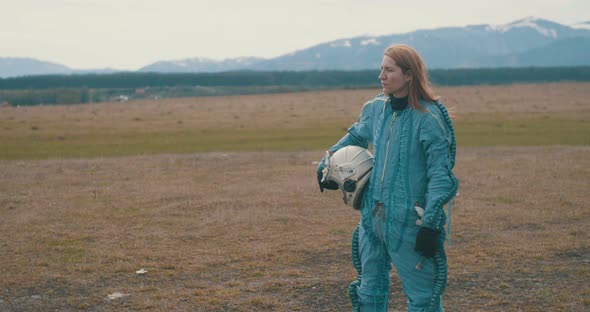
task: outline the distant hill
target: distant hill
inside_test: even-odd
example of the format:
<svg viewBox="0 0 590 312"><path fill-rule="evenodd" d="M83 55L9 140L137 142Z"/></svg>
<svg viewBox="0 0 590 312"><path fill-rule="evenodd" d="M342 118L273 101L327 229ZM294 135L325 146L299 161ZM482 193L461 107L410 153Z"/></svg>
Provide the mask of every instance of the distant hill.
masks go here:
<svg viewBox="0 0 590 312"><path fill-rule="evenodd" d="M207 58L196 58L173 61L159 61L141 68L139 71L144 72L178 73L183 72L216 72L237 70L247 68L264 60L263 58L247 57L241 57L243 58L238 58L222 60L215 60Z"/></svg>
<svg viewBox="0 0 590 312"><path fill-rule="evenodd" d="M539 48L529 50L518 55L518 64L521 66L531 66L540 64L544 64L544 66L574 66L587 65L590 53L590 38L568 38L566 39L560 40Z"/></svg>
<svg viewBox="0 0 590 312"><path fill-rule="evenodd" d="M61 64L29 58L11 57L0 57L0 78L25 76L29 76L61 74L85 74L92 73L99 74L121 72L118 70L108 68L104 69L93 69L81 70L73 69Z"/></svg>
<svg viewBox="0 0 590 312"><path fill-rule="evenodd" d="M590 55L588 47L590 36L590 21L568 26L540 18L529 17L502 25L470 25L463 27L448 27L432 29L426 29L405 33L380 36L363 36L334 40L270 59L244 57L222 60L214 60L206 58L194 58L179 60L163 60L141 67L138 72L181 73L221 72L240 70L280 71L339 70L354 70L375 69L379 67L383 51L390 43L404 43L415 47L424 58L430 69L502 67L555 66L569 66L590 65ZM0 58L0 77L10 77L28 75L116 72L112 69L79 71L59 64L24 58Z"/></svg>
<svg viewBox="0 0 590 312"><path fill-rule="evenodd" d="M60 64L38 60L30 58L0 57L0 77L6 77L21 76L34 75L57 74L69 74L72 70L65 66Z"/></svg>

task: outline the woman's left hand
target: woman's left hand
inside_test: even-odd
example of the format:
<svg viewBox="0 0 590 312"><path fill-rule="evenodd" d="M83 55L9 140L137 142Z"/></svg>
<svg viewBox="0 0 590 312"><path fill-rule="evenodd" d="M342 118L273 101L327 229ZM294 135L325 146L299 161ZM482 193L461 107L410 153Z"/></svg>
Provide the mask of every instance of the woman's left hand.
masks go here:
<svg viewBox="0 0 590 312"><path fill-rule="evenodd" d="M425 227L421 227L417 234L416 241L415 250L421 253L424 257L428 258L433 257L438 250L438 243L440 231Z"/></svg>

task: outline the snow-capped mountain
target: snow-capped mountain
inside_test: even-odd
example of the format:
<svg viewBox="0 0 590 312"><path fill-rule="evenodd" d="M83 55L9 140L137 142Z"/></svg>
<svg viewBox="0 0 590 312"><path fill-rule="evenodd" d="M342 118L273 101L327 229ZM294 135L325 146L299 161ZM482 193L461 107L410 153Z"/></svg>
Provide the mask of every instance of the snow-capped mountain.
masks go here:
<svg viewBox="0 0 590 312"><path fill-rule="evenodd" d="M578 24L571 25L572 28L579 29L583 29L590 30L590 21L585 21L587 22L576 23Z"/></svg>
<svg viewBox="0 0 590 312"><path fill-rule="evenodd" d="M286 70L353 70L378 68L385 48L391 43L406 43L417 49L431 69L438 68L510 67L533 66L573 66L590 65L590 21L574 24L570 26L539 18L529 17L501 25L490 25L486 24L416 30L412 32L379 36L362 36L335 40L269 59L248 57L220 60L201 58L155 62L140 69L141 72L214 72L236 70L263 70L267 71ZM55 73L69 73L77 71L58 64L37 61L20 65L12 59L0 58L0 77Z"/></svg>
<svg viewBox="0 0 590 312"><path fill-rule="evenodd" d="M277 68L289 70L340 69L365 69L378 68L384 50L390 43L404 43L415 47L424 58L430 68L498 67L503 66L547 66L549 60L552 65L590 65L590 54L580 55L575 51L582 51L590 37L590 29L574 28L543 19L529 17L524 19L501 25L471 25L463 27L451 27L413 31L409 33L380 36L366 36L342 39L318 45L286 55L258 63L252 68L257 69L272 70ZM546 60L542 56L542 47L558 44L562 40L567 40L567 55L576 55L575 59L562 59L563 63L553 59L554 54L548 54ZM535 63L523 62L527 53L540 48L541 53Z"/></svg>

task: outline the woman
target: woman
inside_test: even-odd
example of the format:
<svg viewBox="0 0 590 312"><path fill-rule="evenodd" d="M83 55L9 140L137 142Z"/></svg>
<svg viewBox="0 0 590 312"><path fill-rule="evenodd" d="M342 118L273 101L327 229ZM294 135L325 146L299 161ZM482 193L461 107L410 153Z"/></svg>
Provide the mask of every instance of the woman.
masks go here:
<svg viewBox="0 0 590 312"><path fill-rule="evenodd" d="M443 206L455 196L459 183L452 172L455 160L455 140L453 127L446 108L437 101L428 83L426 66L416 51L407 45L393 45L386 48L381 65L380 79L383 93L368 101L363 107L357 122L350 127L347 134L328 151L332 153L345 146L355 145L367 148L372 143L374 152L374 164L370 181L364 194L359 228L353 239L353 261L359 272L359 278L349 286L354 311L387 311L390 284L389 275L393 262L402 281L402 285L408 300L408 311L443 311L441 297L446 285L447 271L446 255L443 246L445 238L444 226L446 221ZM325 188L334 189L335 184L319 181L321 191ZM325 159L320 162L317 171L319 177L325 163ZM420 217L417 207L423 208L423 213Z"/></svg>

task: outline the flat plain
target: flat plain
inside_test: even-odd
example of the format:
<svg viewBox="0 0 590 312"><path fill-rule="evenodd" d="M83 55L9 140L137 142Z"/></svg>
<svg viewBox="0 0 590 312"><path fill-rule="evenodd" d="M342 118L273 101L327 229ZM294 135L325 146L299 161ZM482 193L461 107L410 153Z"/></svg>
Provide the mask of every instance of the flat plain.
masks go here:
<svg viewBox="0 0 590 312"><path fill-rule="evenodd" d="M343 205L338 191L319 193L315 178L315 164L356 118L364 102L376 94L377 90L341 90L282 94L194 98L62 106L0 107L0 311L350 311L347 286L356 276L350 257L350 236L358 221L359 213ZM445 104L454 109L458 145L456 174L462 183L452 217L452 244L446 247L449 259L449 282L444 298L447 311L585 311L590 309L590 213L588 187L590 180L590 83L558 83L552 84L436 88ZM405 299L396 272L392 273L391 311L405 311ZM119 292L122 298L110 299L106 296Z"/></svg>

